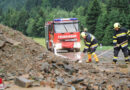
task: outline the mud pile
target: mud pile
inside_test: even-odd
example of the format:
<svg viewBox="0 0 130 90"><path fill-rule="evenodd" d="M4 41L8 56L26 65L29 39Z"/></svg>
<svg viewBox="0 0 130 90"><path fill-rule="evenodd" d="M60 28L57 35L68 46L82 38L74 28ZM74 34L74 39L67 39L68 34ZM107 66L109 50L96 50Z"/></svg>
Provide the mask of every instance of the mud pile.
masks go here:
<svg viewBox="0 0 130 90"><path fill-rule="evenodd" d="M43 52L46 53L46 49L41 46L37 43L32 40L32 39L25 36L21 33L15 30L13 30L10 28L6 27L2 25L0 25L0 71L3 72L9 73L7 72L18 74L22 73L29 72L29 71L32 67L34 61L44 58L41 56L40 58L40 55L43 55ZM16 71L20 71L20 73L18 72Z"/></svg>
<svg viewBox="0 0 130 90"><path fill-rule="evenodd" d="M63 90L75 90L73 89L80 90L93 90L91 89L97 90L101 90L106 89L110 90L117 89L122 90L126 90L130 88L130 72L126 73L121 73L116 67L116 65L106 64L106 65L101 63L97 64L88 64L84 62L82 63L73 62L63 58L55 56L50 52L49 52L44 48L37 43L32 40L32 39L25 36L21 33L15 30L13 30L9 28L2 25L0 25L0 75L3 79L8 81L13 80L17 77L27 75L26 78L34 80L36 82L32 85L35 86L46 86L48 85L53 88L59 88ZM102 70L98 67L104 67L113 69L117 69L116 72L113 72L105 70Z"/></svg>

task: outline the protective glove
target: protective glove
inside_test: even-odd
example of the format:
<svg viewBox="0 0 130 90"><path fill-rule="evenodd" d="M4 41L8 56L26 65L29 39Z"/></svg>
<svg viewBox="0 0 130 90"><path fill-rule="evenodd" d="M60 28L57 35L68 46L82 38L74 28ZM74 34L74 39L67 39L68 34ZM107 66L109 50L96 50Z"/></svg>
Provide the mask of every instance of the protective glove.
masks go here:
<svg viewBox="0 0 130 90"><path fill-rule="evenodd" d="M117 44L116 47L119 47L121 45Z"/></svg>
<svg viewBox="0 0 130 90"><path fill-rule="evenodd" d="M89 50L87 48L84 48L83 53L85 53Z"/></svg>
<svg viewBox="0 0 130 90"><path fill-rule="evenodd" d="M120 46L121 45L117 44L113 47L116 48Z"/></svg>

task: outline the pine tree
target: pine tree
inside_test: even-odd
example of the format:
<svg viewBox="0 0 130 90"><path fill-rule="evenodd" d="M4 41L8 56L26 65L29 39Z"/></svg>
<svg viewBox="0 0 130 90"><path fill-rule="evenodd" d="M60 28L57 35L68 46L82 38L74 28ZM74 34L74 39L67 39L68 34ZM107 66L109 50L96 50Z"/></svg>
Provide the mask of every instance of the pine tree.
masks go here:
<svg viewBox="0 0 130 90"><path fill-rule="evenodd" d="M36 21L32 18L31 17L28 21L28 25L27 30L26 32L28 36L34 36L35 32L34 34L33 30L35 22Z"/></svg>
<svg viewBox="0 0 130 90"><path fill-rule="evenodd" d="M101 12L101 8L99 3L98 0L93 0L90 5L88 10L86 22L88 29L90 33L94 34L95 31L98 18Z"/></svg>
<svg viewBox="0 0 130 90"><path fill-rule="evenodd" d="M103 43L102 40L103 39L106 32L105 33L105 29L107 25L107 14L101 14L98 19L96 26L95 34L94 34L97 39L99 43Z"/></svg>
<svg viewBox="0 0 130 90"><path fill-rule="evenodd" d="M28 13L25 9L26 8L22 8L20 12L19 13L18 23L17 30L22 31L20 32L24 32L22 33L26 35L27 34L26 31L27 27L26 23L29 18L29 14Z"/></svg>
<svg viewBox="0 0 130 90"><path fill-rule="evenodd" d="M107 10L110 11L114 8L114 9L118 9L120 12L120 13L124 12L125 14L129 14L130 8L129 6L130 2L129 0L109 0L107 7Z"/></svg>
<svg viewBox="0 0 130 90"><path fill-rule="evenodd" d="M2 17L3 13L2 8L0 8L0 24L2 21Z"/></svg>
<svg viewBox="0 0 130 90"><path fill-rule="evenodd" d="M113 27L113 23L111 21L108 26L107 26L105 30L105 34L103 40L102 39L102 44L107 46L108 45L112 45L113 43L113 34L114 32Z"/></svg>
<svg viewBox="0 0 130 90"><path fill-rule="evenodd" d="M19 14L16 10L12 9L10 9L6 12L8 13L4 13L3 18L3 24L4 24L15 29L17 28L18 18Z"/></svg>
<svg viewBox="0 0 130 90"><path fill-rule="evenodd" d="M105 45L112 45L113 37L114 30L113 29L113 25L115 22L119 22L119 18L120 18L119 14L119 10L114 9L108 14L107 25L105 29L105 34L103 38L102 43Z"/></svg>

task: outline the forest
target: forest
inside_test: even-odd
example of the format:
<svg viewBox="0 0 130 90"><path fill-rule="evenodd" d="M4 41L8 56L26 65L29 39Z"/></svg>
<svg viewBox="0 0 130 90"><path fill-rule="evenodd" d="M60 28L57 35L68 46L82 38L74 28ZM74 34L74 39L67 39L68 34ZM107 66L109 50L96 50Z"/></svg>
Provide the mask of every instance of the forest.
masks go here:
<svg viewBox="0 0 130 90"><path fill-rule="evenodd" d="M26 35L30 37L44 37L45 30L44 28L45 22L50 21L57 18L78 18L78 19L80 22L80 31L84 30L82 29L86 27L87 27L89 32L93 34L94 34L98 41L104 45L112 45L113 26L113 25L115 22L119 22L123 28L124 27L130 30L130 1L128 0L0 0L0 23L4 25L8 26L16 30L22 31L21 32L25 35Z"/></svg>

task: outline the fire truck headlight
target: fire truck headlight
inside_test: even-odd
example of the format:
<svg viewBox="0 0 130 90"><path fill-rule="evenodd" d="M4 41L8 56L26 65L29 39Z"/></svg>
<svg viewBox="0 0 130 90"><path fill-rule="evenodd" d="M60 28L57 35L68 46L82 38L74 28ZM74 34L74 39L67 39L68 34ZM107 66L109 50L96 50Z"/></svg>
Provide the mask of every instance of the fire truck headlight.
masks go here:
<svg viewBox="0 0 130 90"><path fill-rule="evenodd" d="M80 48L81 47L80 42L74 42L74 48Z"/></svg>
<svg viewBox="0 0 130 90"><path fill-rule="evenodd" d="M61 43L57 43L56 45L55 43L55 48L58 49L62 49L62 44Z"/></svg>

